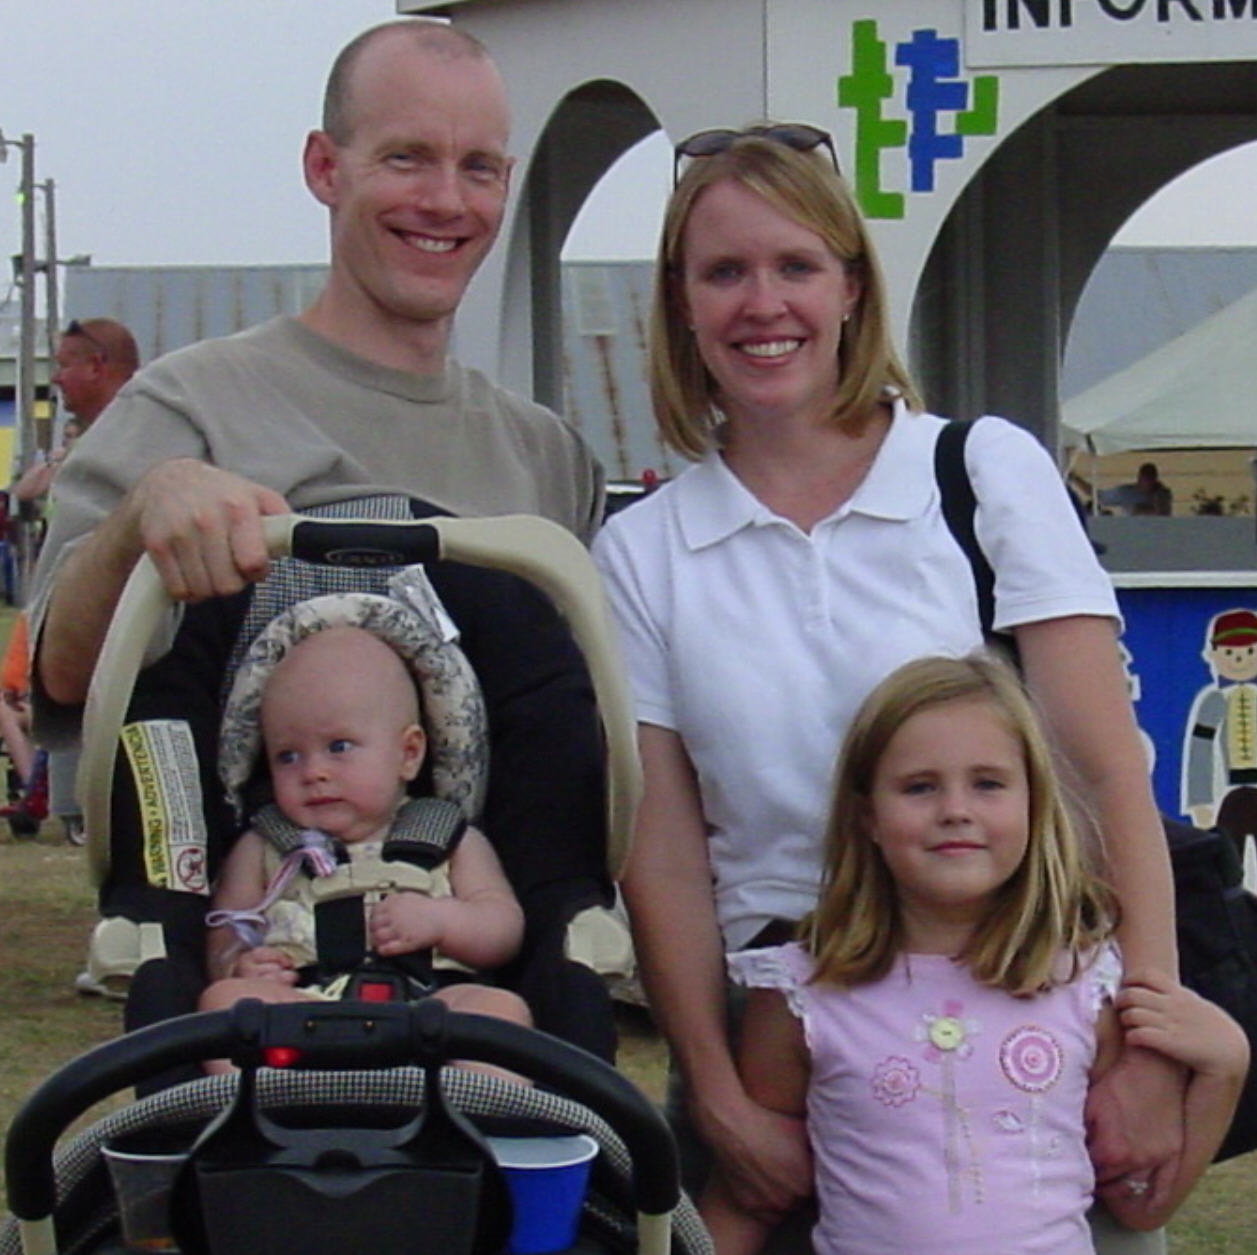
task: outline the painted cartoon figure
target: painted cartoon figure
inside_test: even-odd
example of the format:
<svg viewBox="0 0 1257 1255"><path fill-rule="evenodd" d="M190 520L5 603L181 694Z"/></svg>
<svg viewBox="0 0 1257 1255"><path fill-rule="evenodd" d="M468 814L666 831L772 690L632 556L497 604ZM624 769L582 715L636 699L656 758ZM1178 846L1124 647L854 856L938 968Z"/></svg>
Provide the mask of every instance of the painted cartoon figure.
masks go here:
<svg viewBox="0 0 1257 1255"><path fill-rule="evenodd" d="M1193 704L1187 723L1183 757L1182 808L1199 828L1217 827L1232 837L1245 864L1245 886L1257 889L1257 849L1246 856L1249 836L1257 840L1257 611L1240 608L1218 613L1209 625L1203 656L1213 672L1214 683L1201 689Z"/></svg>

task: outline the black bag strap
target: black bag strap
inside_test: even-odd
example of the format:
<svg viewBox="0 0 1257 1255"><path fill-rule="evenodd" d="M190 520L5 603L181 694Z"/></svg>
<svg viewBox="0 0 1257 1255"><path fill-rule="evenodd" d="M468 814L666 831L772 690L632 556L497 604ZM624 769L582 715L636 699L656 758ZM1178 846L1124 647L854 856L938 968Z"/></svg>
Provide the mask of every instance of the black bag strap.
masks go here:
<svg viewBox="0 0 1257 1255"><path fill-rule="evenodd" d="M950 420L939 434L935 449L934 465L936 481L940 492L942 512L951 534L966 556L972 570L983 637L991 637L994 618L994 572L977 539L975 525L977 502L965 462L965 448L973 420Z"/></svg>
<svg viewBox="0 0 1257 1255"><path fill-rule="evenodd" d="M943 515L949 530L970 564L978 607L980 627L985 641L998 643L1015 664L1019 661L1015 638L1009 633L996 632L993 627L995 610L995 574L977 538L975 524L977 501L965 461L965 446L975 420L950 420L940 432L935 446L934 467Z"/></svg>

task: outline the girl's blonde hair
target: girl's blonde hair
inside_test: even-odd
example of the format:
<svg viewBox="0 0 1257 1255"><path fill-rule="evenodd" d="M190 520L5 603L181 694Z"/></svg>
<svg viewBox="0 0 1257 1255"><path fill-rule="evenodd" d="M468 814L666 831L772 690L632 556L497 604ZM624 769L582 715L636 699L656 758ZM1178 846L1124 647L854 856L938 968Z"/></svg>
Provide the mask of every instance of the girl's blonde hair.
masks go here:
<svg viewBox="0 0 1257 1255"><path fill-rule="evenodd" d="M861 284L862 294L843 330L839 350L839 381L831 409L834 423L862 424L888 390L900 394L914 411L922 408L916 389L893 348L885 283L870 234L849 189L822 148L804 153L779 142L748 132L716 155L693 159L678 182L667 207L656 263L650 332L649 369L652 403L661 435L670 447L689 459L700 460L712 446L719 415L715 385L702 360L686 314L683 290L685 269L684 236L691 212L704 190L721 181L731 180L763 197L774 209L816 234Z"/></svg>
<svg viewBox="0 0 1257 1255"><path fill-rule="evenodd" d="M868 830L875 772L895 734L913 715L957 702L987 702L1022 746L1028 789L1028 847L1019 867L996 893L992 908L955 959L966 964L980 983L1026 997L1076 976L1081 957L1111 933L1116 922L1116 898L1093 872L1067 810L1044 733L1023 686L1007 665L987 656L961 658L930 657L911 662L891 674L866 699L849 730L840 759L826 839L826 875L818 906L805 922L805 933L816 962L815 979L846 986L869 982L885 977L904 945L903 926L896 884Z"/></svg>

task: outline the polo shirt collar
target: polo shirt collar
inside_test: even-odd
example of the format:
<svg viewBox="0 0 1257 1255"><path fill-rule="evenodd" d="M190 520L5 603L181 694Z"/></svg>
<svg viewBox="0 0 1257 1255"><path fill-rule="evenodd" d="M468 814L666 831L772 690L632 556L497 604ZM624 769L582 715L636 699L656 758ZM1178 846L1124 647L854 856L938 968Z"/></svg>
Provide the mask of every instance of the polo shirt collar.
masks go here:
<svg viewBox="0 0 1257 1255"><path fill-rule="evenodd" d="M894 521L906 521L924 513L934 493L933 442L921 441L911 424L929 420L909 412L901 399L894 402L891 426L866 477L852 497L835 512L834 519L853 512ZM716 544L743 528L777 522L777 516L757 499L730 470L717 450L710 451L702 462L686 471L687 491L678 496L678 515L685 542L692 551Z"/></svg>
<svg viewBox="0 0 1257 1255"><path fill-rule="evenodd" d="M848 512L895 521L906 521L923 515L935 493L934 442L922 439L917 424L932 421L925 416L911 413L901 399L895 399L891 425L868 473L848 502L836 513L837 518Z"/></svg>
<svg viewBox="0 0 1257 1255"><path fill-rule="evenodd" d="M678 516L685 542L691 550L698 550L717 543L745 527L770 521L775 517L742 483L727 466L719 450L708 451L703 461L685 472L687 491L678 495Z"/></svg>

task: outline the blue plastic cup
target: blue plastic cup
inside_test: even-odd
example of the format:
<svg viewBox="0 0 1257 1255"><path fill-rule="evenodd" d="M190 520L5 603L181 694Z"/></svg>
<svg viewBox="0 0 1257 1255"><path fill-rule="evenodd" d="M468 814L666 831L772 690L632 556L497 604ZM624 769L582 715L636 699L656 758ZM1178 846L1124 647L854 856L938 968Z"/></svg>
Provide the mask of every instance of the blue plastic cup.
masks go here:
<svg viewBox="0 0 1257 1255"><path fill-rule="evenodd" d="M592 1163L599 1150L596 1140L585 1134L541 1137L488 1137L488 1143L504 1175L513 1204L514 1221L507 1248L510 1255L547 1255L567 1249L575 1243Z"/></svg>

